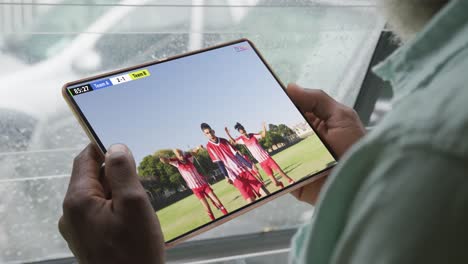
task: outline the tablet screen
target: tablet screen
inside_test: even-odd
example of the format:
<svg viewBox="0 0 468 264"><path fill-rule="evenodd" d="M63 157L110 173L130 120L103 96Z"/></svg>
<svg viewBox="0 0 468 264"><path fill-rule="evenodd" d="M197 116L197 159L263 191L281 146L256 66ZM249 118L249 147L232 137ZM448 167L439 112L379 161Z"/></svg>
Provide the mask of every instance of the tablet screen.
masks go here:
<svg viewBox="0 0 468 264"><path fill-rule="evenodd" d="M124 71L74 84L66 88L69 96L92 135L104 152L113 143L124 143L130 148L134 156L139 176L159 219L167 243L253 204L333 166L337 161L288 97L281 84L252 45L246 39L237 42Z"/></svg>

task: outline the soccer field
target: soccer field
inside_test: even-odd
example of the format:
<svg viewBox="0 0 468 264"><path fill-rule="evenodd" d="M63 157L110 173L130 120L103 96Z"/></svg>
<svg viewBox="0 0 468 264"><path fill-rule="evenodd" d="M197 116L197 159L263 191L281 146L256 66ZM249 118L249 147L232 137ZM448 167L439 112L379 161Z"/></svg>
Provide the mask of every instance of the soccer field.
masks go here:
<svg viewBox="0 0 468 264"><path fill-rule="evenodd" d="M302 177L313 172L319 171L325 168L327 164L334 161L332 157L323 146L316 135L313 135L271 157L278 163L285 173L293 179L298 180ZM174 238L190 230L207 223L210 221L204 209L199 201L194 195L191 195L157 212L166 241ZM211 186L214 191L229 212L233 211L247 204L235 187L223 180ZM260 171L267 189L272 193L279 189L273 185L258 165ZM222 216L222 212L218 211L210 202L211 207L216 218ZM285 185L287 185L286 180L282 180ZM275 175L279 181L278 174Z"/></svg>

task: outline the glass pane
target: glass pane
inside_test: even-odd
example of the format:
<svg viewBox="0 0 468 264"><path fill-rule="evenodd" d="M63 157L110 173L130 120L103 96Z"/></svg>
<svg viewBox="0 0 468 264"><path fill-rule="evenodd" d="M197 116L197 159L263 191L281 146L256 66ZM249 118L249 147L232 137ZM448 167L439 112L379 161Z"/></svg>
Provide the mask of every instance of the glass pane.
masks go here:
<svg viewBox="0 0 468 264"><path fill-rule="evenodd" d="M244 0L232 1L185 0L181 1L83 0L39 0L35 1L0 1L0 77L2 81L0 103L0 191L4 194L0 200L0 262L18 262L70 256L69 251L57 230L57 221L61 213L61 205L67 186L73 158L89 141L62 99L60 89L63 84L89 75L166 57L244 37L252 40L284 83L297 82L307 87L322 88L349 106L354 103L383 23L376 13L373 1L356 0L302 1ZM294 227L309 219L313 208L297 202L289 194L285 196L195 238L199 239Z"/></svg>

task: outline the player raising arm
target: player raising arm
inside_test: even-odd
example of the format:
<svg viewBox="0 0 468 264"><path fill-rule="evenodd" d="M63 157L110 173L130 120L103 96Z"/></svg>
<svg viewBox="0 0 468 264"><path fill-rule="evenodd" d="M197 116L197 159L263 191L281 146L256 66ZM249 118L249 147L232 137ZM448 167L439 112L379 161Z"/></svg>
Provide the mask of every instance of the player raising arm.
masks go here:
<svg viewBox="0 0 468 264"><path fill-rule="evenodd" d="M204 207L207 213L211 220L214 220L215 218L212 211L210 206L205 197L207 197L213 202L214 206L220 210L225 215L228 213L221 202L216 195L205 179L197 170L193 163L194 158L192 154L184 154L180 149L174 149L173 151L177 158L171 158L161 157L160 161L166 164L169 164L177 168L182 177L194 194L199 200Z"/></svg>
<svg viewBox="0 0 468 264"><path fill-rule="evenodd" d="M252 189L264 196L270 194L263 188L263 184L259 181L249 172L250 168L244 165L237 156L237 152L226 139L217 137L214 130L206 123L201 123L201 129L204 134L209 140L206 147L210 157L213 162L216 163L222 172L228 179L239 191L245 200L250 203L254 201L256 197Z"/></svg>
<svg viewBox="0 0 468 264"><path fill-rule="evenodd" d="M282 182L277 180L273 175L273 171L277 171L281 176L288 180L289 183L293 183L295 181L287 175L267 152L263 148L260 144L258 140L266 137L266 125L267 124L263 123L263 129L261 134L248 133L245 129L240 123L236 123L234 128L241 134L238 138L234 139L231 135L228 128L226 126L225 130L227 134L230 139L232 144L240 144L245 145L254 158L259 162L261 167L276 186L283 188L284 186Z"/></svg>

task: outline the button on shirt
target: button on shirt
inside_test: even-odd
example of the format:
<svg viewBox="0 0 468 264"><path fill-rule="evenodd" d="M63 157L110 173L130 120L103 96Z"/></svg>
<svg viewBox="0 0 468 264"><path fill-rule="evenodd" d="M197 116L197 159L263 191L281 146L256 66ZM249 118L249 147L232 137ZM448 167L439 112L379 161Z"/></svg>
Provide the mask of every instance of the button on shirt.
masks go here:
<svg viewBox="0 0 468 264"><path fill-rule="evenodd" d="M412 41L403 46L373 70L382 78L391 82L395 96L393 109L376 128L348 151L330 177L324 189L311 223L302 227L294 237L290 258L290 263L325 264L350 263L354 264L419 263L468 263L468 0L451 0Z"/></svg>

